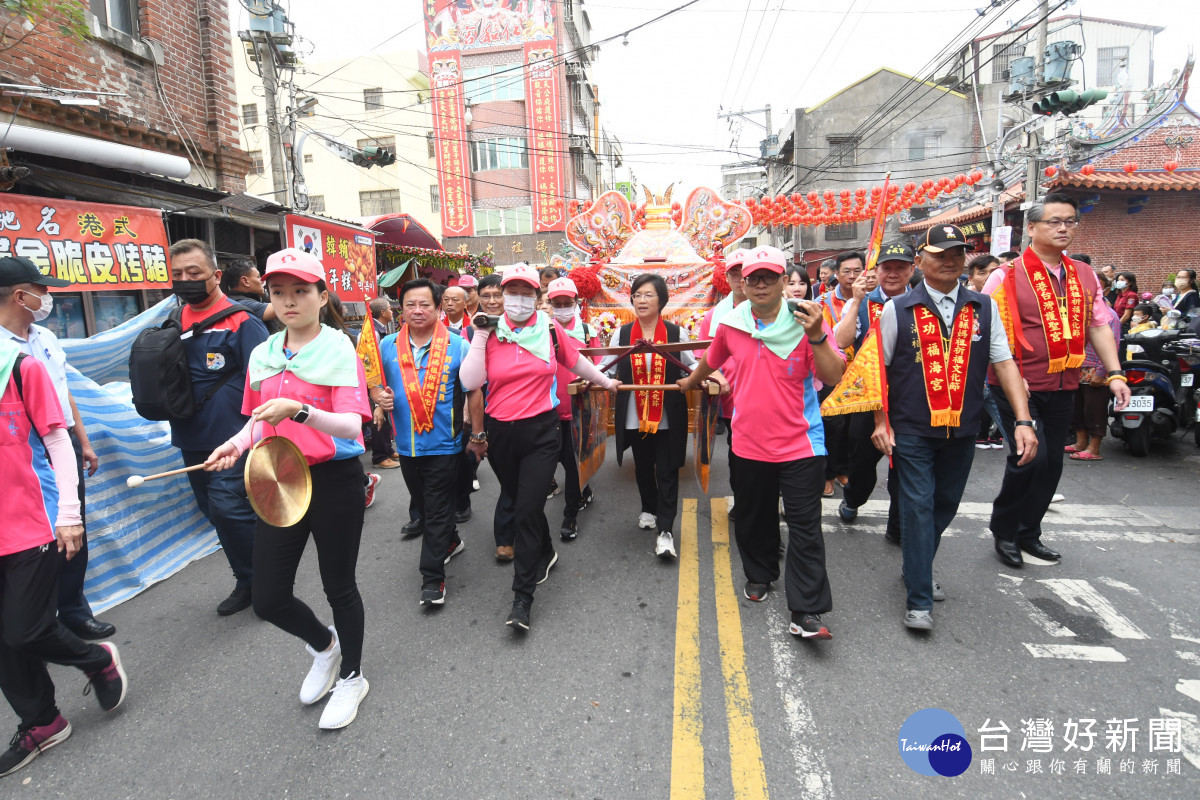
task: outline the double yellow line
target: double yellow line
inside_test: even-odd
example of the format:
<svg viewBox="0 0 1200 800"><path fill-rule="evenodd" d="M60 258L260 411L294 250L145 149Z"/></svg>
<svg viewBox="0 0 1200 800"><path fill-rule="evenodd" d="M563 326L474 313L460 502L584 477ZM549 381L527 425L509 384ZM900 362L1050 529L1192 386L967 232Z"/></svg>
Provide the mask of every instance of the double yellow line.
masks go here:
<svg viewBox="0 0 1200 800"><path fill-rule="evenodd" d="M697 499L684 499L680 543L674 691L674 715L671 770L671 800L691 800L705 798L703 723L701 699L700 628L700 577L698 548ZM713 567L717 628L723 679L734 800L765 800L769 797L760 742L753 715L753 704L746 667L744 644L735 585L733 581L726 504L724 497L710 500L712 525Z"/></svg>

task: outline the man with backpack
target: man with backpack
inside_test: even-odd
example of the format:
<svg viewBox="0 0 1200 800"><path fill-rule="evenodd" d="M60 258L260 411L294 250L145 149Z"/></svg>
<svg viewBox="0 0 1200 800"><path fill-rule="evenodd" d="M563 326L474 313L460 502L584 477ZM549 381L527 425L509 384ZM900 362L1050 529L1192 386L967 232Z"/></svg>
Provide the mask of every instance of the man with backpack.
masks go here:
<svg viewBox="0 0 1200 800"><path fill-rule="evenodd" d="M244 307L231 301L220 288L221 274L212 248L204 240L186 239L174 243L169 250L173 292L185 303L170 316L180 330L193 404L192 414L182 418L171 418L172 444L180 449L186 467L203 463L211 452L240 430L248 419L241 412L246 368L252 350L268 338L268 331L260 319ZM221 616L233 615L251 605L253 539L257 518L248 500L243 479L245 454L232 469L217 472L197 471L187 473L198 505L216 531L235 578L235 589L216 609ZM137 376L132 375L137 401Z"/></svg>

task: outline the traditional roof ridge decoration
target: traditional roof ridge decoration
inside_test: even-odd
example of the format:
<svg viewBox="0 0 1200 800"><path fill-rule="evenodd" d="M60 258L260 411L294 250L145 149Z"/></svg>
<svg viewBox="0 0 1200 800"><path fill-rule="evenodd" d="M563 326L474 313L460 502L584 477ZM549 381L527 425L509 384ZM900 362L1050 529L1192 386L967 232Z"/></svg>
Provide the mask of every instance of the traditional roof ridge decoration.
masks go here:
<svg viewBox="0 0 1200 800"><path fill-rule="evenodd" d="M1091 161L1072 168L1060 170L1048 184L1053 187L1074 187L1096 189L1149 191L1192 190L1200 189L1200 115L1181 101L1176 104L1188 113L1176 116L1166 115L1157 118L1138 135L1100 152Z"/></svg>
<svg viewBox="0 0 1200 800"><path fill-rule="evenodd" d="M991 201L976 203L966 207L960 206L943 211L935 216L901 225L898 229L903 233L918 233L937 225L959 225L966 222L989 217L992 213L992 205ZM1007 189L1001 193L1001 198L1006 207L1024 200L1025 192L1023 185L1017 184Z"/></svg>

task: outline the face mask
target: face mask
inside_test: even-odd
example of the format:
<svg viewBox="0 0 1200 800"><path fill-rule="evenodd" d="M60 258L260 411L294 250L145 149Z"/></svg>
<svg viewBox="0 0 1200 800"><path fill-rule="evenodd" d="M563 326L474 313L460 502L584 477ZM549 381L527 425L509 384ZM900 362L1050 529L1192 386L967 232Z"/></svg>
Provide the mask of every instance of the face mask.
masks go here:
<svg viewBox="0 0 1200 800"><path fill-rule="evenodd" d="M1175 283L1175 288L1176 286L1180 291L1184 291L1188 289L1190 284L1187 280L1177 280Z"/></svg>
<svg viewBox="0 0 1200 800"><path fill-rule="evenodd" d="M1175 287L1171 286L1169 287L1163 287L1162 294L1168 296L1172 296L1176 293Z"/></svg>
<svg viewBox="0 0 1200 800"><path fill-rule="evenodd" d="M1124 289L1127 285L1127 281L1113 281L1113 287L1117 289Z"/></svg>
<svg viewBox="0 0 1200 800"><path fill-rule="evenodd" d="M53 297L48 293L40 297L40 307L36 310L31 310L35 322L39 322L44 320L51 314L53 306Z"/></svg>
<svg viewBox="0 0 1200 800"><path fill-rule="evenodd" d="M535 297L520 295L505 294L504 299L504 305L505 313L515 322L524 322L534 313L537 301Z"/></svg>
<svg viewBox="0 0 1200 800"><path fill-rule="evenodd" d="M1131 325L1139 325L1146 321L1144 317L1131 317Z"/></svg>
<svg viewBox="0 0 1200 800"><path fill-rule="evenodd" d="M190 305L198 304L206 300L209 294L209 290L207 287L207 279L203 280L178 280L172 282L172 291L186 303Z"/></svg>
<svg viewBox="0 0 1200 800"><path fill-rule="evenodd" d="M557 321L564 324L572 322L575 315L575 310L573 306L569 308L554 308L553 315Z"/></svg>

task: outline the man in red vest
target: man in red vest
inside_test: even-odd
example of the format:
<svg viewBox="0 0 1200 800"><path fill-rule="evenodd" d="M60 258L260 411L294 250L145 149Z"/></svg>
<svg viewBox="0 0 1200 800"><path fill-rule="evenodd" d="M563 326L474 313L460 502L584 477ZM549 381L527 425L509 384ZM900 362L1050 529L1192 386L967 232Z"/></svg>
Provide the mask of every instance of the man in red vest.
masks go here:
<svg viewBox="0 0 1200 800"><path fill-rule="evenodd" d="M990 525L1001 562L1016 569L1023 565L1022 551L1047 561L1059 561L1061 555L1041 542L1041 521L1059 485L1065 442L1071 423L1074 393L1079 384L1085 345L1090 342L1108 374L1107 383L1116 399L1115 409L1120 412L1128 403L1130 395L1109 325L1109 313L1094 271L1085 264L1078 265L1065 254L1075 238L1079 221L1078 202L1064 193L1051 193L1028 209L1027 230L1032 244L1018 258L993 272L983 290L996 300L1012 351L1029 393L1029 412L1039 440L1036 458L1023 466L1011 449L1000 491L994 502ZM1007 441L1011 444L1016 417L1004 393L993 389ZM994 371L989 371L988 382L993 387L1000 385Z"/></svg>

